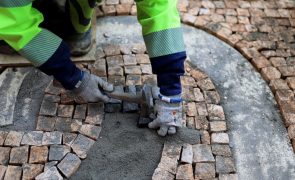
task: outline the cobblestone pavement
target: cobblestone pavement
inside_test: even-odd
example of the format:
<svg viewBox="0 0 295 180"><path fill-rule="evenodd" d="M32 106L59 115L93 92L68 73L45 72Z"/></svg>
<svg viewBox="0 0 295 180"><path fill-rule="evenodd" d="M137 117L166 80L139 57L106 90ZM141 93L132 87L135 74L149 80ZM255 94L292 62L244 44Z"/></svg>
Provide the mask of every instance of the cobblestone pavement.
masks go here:
<svg viewBox="0 0 295 180"><path fill-rule="evenodd" d="M87 153L99 137L105 113L126 112L137 112L140 107L136 104L131 104L126 102L105 104L101 103L91 103L85 104L60 87L58 83L51 82L46 89L37 120L35 131L1 131L0 136L1 165L1 178L8 179L12 174L16 178L30 179L35 177L41 179L54 176L58 179L67 178L74 174L80 165L82 160L87 157ZM184 91L183 95L185 100L184 105L183 126L201 131L201 140L193 144L176 145L172 144L164 144L161 160L153 175L153 179L170 179L175 177L179 179L204 178L213 178L217 176L235 176L234 174L226 175L236 171L229 144L229 140L223 108L219 104L220 98L210 78L204 73L186 64L186 74L182 79ZM144 44L135 44L128 47L112 45L107 46L97 55L101 57L92 64L85 63L79 64L80 68L106 78L123 91L140 90L143 83L156 84L156 80L152 72Z"/></svg>
<svg viewBox="0 0 295 180"><path fill-rule="evenodd" d="M295 2L292 0L271 1L255 0L248 1L238 0L179 0L179 10L181 13L183 23L202 29L213 34L226 42L235 48L244 55L261 74L264 79L268 82L273 92L280 107L281 112L284 118L285 124L288 129L289 136L292 141L293 146L295 146L294 137L295 139L295 118L294 120L295 108L294 94L295 86L295 49L294 45L295 41ZM119 1L113 0L106 0L106 3L97 12L97 16L112 15L136 15L136 9L135 5L131 5L133 1L126 1L124 5L118 5Z"/></svg>
<svg viewBox="0 0 295 180"><path fill-rule="evenodd" d="M203 29L217 36L237 49L246 57L269 84L274 93L284 119L291 140L294 146L295 131L294 108L295 69L294 58L295 54L294 47L295 6L294 1L208 1L180 1L179 8L184 23ZM0 131L0 179L45 179L49 177L53 179L59 179L68 178L75 173L100 134L105 112L111 113L119 111L129 112L131 106L126 103L117 103L113 104L93 103L86 104L75 98L58 86L51 82L46 89L38 117L35 131ZM183 126L193 129L199 130L202 134L200 143L176 145L165 143L163 150L161 160L153 175L153 179L207 179L211 178L228 179L237 179L236 169L229 144L229 137L227 133L227 124L223 109L220 105L220 98L211 80L205 73L186 64L186 75L182 78L183 84L184 107ZM83 69L103 77L123 90L135 87L138 91L143 83L156 83L155 76L151 74L151 69L144 45L140 44L133 44L129 47L110 45L97 52L97 60L92 64L84 63L78 65ZM106 0L105 4L98 8L97 16L137 14L133 0ZM137 107L131 111L138 111Z"/></svg>

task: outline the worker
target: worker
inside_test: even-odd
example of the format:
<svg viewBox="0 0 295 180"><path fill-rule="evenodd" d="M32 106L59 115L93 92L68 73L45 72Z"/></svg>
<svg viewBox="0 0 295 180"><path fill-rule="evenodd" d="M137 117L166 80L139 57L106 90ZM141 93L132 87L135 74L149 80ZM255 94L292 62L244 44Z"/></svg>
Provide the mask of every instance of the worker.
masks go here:
<svg viewBox="0 0 295 180"><path fill-rule="evenodd" d="M88 102L93 102L102 101L107 102L111 99L104 93L113 91L113 85L106 82L97 76L81 70L71 61L71 54L78 55L88 53L91 42L91 18L94 11L96 0L67 0L65 6L68 13L69 26L68 31L70 42L67 43L57 35L46 29L39 26L44 19L42 13L32 6L32 0L0 0L0 40L3 40L21 55L26 58L37 68L46 74L52 76L62 84L64 88L71 91L77 96L82 98ZM160 100L156 101L155 109L157 113L157 118L148 124L149 128L158 129L158 134L162 136L176 133L176 127L181 125L182 111L181 85L180 76L184 74L184 62L186 55L179 14L177 8L177 0L139 0L136 2L137 8L137 18L142 27L142 32L145 43L150 59L153 71L157 76L158 87L160 88Z"/></svg>

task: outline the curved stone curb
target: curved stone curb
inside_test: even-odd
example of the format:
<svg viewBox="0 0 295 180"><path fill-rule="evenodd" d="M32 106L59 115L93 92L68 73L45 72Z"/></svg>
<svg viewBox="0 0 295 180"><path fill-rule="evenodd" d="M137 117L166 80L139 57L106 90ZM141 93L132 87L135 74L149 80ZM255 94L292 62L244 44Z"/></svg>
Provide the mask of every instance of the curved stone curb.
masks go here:
<svg viewBox="0 0 295 180"><path fill-rule="evenodd" d="M13 124L13 119L14 115L13 115L15 107L16 101L17 96L22 83L24 79L28 72L27 69L16 69L8 68L1 74L0 75L0 92L1 96L0 103L0 126L6 126L12 124Z"/></svg>

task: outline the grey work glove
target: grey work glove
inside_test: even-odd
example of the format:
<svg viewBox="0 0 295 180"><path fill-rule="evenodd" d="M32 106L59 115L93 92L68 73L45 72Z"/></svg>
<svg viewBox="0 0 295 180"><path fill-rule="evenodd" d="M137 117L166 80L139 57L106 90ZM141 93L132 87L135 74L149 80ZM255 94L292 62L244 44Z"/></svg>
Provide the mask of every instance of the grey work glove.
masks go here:
<svg viewBox="0 0 295 180"><path fill-rule="evenodd" d="M96 75L90 74L88 72L84 72L84 76L82 80L81 79L81 83L75 90L74 88L73 92L87 102L96 102L100 101L107 102L111 99L108 96L103 93L103 91L105 91L109 92L113 91L113 85L105 81Z"/></svg>
<svg viewBox="0 0 295 180"><path fill-rule="evenodd" d="M181 127L182 111L182 104L181 102L173 103L164 101L165 99L174 98L180 99L180 95L176 95L178 96L172 96L164 97L164 100L158 99L160 100L156 100L154 111L157 117L153 121L148 124L148 128L155 129L159 128L159 130L157 131L160 136L166 136L167 132L169 134L175 134L176 132L176 127Z"/></svg>

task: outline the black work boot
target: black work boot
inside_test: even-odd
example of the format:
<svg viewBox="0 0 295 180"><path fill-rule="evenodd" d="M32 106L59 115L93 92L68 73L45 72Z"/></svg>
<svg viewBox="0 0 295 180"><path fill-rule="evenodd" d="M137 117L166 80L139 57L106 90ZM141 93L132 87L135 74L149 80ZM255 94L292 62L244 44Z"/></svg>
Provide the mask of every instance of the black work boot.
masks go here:
<svg viewBox="0 0 295 180"><path fill-rule="evenodd" d="M87 54L90 50L92 46L92 36L91 29L88 30L88 31L82 34L79 34L73 35L67 38L66 41L68 44L70 48L71 54L73 56L81 56Z"/></svg>

